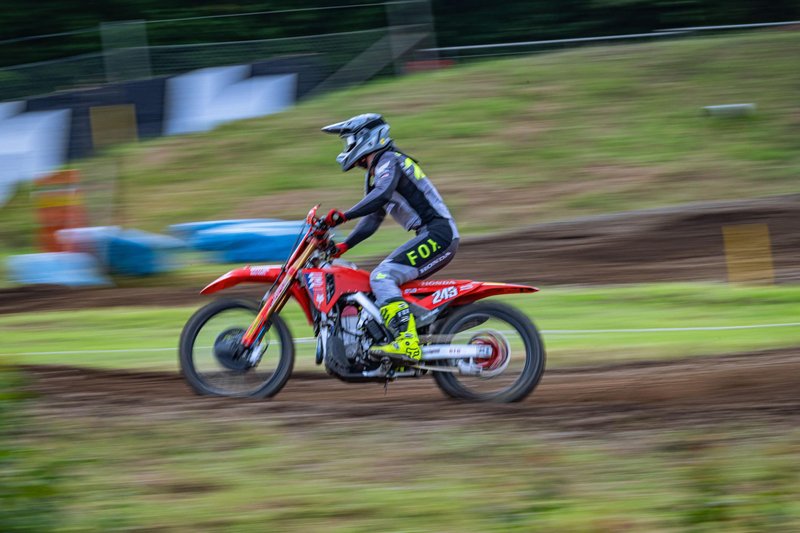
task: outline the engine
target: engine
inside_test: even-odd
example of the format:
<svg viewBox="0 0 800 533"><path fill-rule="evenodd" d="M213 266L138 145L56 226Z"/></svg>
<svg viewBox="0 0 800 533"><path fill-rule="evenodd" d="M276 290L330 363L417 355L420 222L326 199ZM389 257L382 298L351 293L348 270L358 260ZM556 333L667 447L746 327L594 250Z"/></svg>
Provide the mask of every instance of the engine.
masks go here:
<svg viewBox="0 0 800 533"><path fill-rule="evenodd" d="M385 341L386 337L385 331L367 311L361 310L356 304L347 304L338 311L338 316L334 315L335 327L331 335L327 337L325 353L325 367L328 372L346 381L362 381L366 379L361 376L362 371L374 369L378 365L379 361L368 353L372 345Z"/></svg>
<svg viewBox="0 0 800 533"><path fill-rule="evenodd" d="M341 337L345 347L345 353L349 361L354 361L359 352L362 334L359 327L359 314L358 310L355 306L349 305L342 310L340 317Z"/></svg>

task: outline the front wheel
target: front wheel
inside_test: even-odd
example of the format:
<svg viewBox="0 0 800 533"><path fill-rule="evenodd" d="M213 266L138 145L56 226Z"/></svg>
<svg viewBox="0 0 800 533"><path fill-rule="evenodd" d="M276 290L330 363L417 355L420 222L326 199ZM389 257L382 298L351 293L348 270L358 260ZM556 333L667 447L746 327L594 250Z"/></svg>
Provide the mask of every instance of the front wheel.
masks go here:
<svg viewBox="0 0 800 533"><path fill-rule="evenodd" d="M256 351L255 361L251 358L252 352L243 350L240 341L245 332L256 317L259 309L255 303L242 300L221 299L211 303L200 309L189 319L182 332L179 345L179 360L182 376L196 393L205 395L264 398L274 396L283 388L292 371L294 360L294 348L291 334L285 322L276 314L271 317L269 329L258 344L252 349Z"/></svg>
<svg viewBox="0 0 800 533"><path fill-rule="evenodd" d="M545 351L540 337L536 328L529 318L514 307L499 302L479 302L467 305L450 316L436 331L442 342L454 344L491 344L494 348L494 356L489 360L476 360L474 364L482 365L484 372L477 376L467 376L449 372L435 371L433 375L437 384L444 393L455 398L476 401L511 402L521 401L531 393L540 381L545 365Z"/></svg>

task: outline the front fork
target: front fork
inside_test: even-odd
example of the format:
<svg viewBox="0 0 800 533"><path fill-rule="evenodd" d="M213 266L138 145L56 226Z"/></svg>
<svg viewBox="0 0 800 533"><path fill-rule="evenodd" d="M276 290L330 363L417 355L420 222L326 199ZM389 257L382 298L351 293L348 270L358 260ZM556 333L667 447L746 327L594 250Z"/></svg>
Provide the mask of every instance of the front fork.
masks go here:
<svg viewBox="0 0 800 533"><path fill-rule="evenodd" d="M270 329L270 319L275 313L279 313L288 300L290 283L283 291L276 291L270 294L260 309L256 318L243 337L241 343L244 349L244 353L248 359L251 367L256 366L260 361L268 346L262 343L264 337Z"/></svg>
<svg viewBox="0 0 800 533"><path fill-rule="evenodd" d="M272 315L280 312L288 299L289 287L291 279L287 277L281 284L276 291L272 292L261 307L255 319L246 332L242 339L242 343L248 350L259 344L269 329L269 321Z"/></svg>
<svg viewBox="0 0 800 533"><path fill-rule="evenodd" d="M309 245L286 271L276 289L269 296L264 304L259 311L257 316L244 335L242 341L243 346L248 350L258 345L268 331L269 321L272 315L280 312L288 300L290 295L290 288L293 283L297 282L296 277L299 270L307 263L314 251L314 247Z"/></svg>

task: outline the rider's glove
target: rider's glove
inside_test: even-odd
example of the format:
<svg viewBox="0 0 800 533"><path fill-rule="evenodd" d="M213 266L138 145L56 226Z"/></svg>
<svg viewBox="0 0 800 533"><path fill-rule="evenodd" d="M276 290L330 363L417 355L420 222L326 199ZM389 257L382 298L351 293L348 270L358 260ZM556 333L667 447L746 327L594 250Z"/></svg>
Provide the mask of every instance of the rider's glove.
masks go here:
<svg viewBox="0 0 800 533"><path fill-rule="evenodd" d="M349 250L349 246L343 242L341 243L337 243L331 253L331 258L338 258L340 257Z"/></svg>
<svg viewBox="0 0 800 533"><path fill-rule="evenodd" d="M337 209L331 209L326 216L324 220L327 226L332 228L339 225L343 223L347 220L343 212Z"/></svg>

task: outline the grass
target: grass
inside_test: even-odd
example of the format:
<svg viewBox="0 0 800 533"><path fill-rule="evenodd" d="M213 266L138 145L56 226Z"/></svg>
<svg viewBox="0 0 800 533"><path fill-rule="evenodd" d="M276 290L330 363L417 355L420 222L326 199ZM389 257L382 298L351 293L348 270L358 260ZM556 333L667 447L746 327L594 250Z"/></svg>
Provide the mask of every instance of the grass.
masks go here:
<svg viewBox="0 0 800 533"><path fill-rule="evenodd" d="M736 287L714 284L657 284L622 287L586 288L546 288L536 295L508 297L504 300L521 308L543 331L550 367L642 359L667 358L749 351L800 345L800 326L773 328L705 331L563 332L557 330L603 330L755 325L797 322L800 315L800 286ZM20 314L0 316L0 335L3 339L2 358L33 364L72 364L118 368L146 368L175 369L177 345L180 329L196 308L123 308ZM284 313L296 338L314 336L296 304L291 304ZM298 344L298 367L313 368L313 343ZM22 353L63 351L75 353L18 355Z"/></svg>
<svg viewBox="0 0 800 533"><path fill-rule="evenodd" d="M466 234L496 230L539 220L695 201L795 192L800 160L796 90L800 77L795 61L800 33L769 31L648 43L589 47L517 58L464 64L451 69L382 80L319 97L278 115L226 125L208 133L165 138L115 148L104 156L76 164L93 184L117 174L120 185L115 223L162 232L168 224L201 219L260 216L301 217L312 203L321 202L327 207L348 205L360 198L362 177L356 172L341 175L334 162L340 141L319 132L320 126L366 110L384 112L401 147L420 158L424 169L439 186ZM31 198L25 186L0 213L0 249L31 246ZM739 119L707 118L700 111L707 104L757 102L760 111L754 117Z"/></svg>
<svg viewBox="0 0 800 533"><path fill-rule="evenodd" d="M766 434L733 426L707 431L658 431L606 438L554 439L538 430L489 422L480 427L423 425L411 420L372 424L352 420L313 426L282 426L263 421L253 424L217 419L202 420L187 416L175 421L147 417L50 419L36 424L36 448L70 467L58 488L64 496L60 531L155 529L169 531L482 531L714 531L793 530L800 526L800 480L796 466L800 453L800 435L795 431Z"/></svg>

